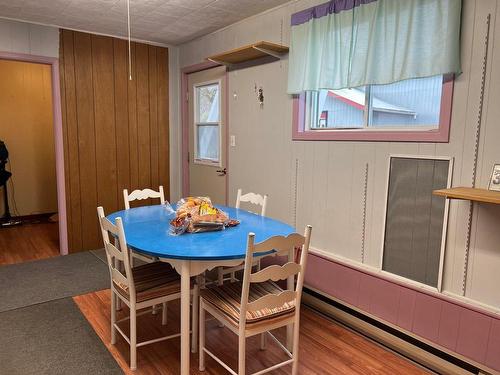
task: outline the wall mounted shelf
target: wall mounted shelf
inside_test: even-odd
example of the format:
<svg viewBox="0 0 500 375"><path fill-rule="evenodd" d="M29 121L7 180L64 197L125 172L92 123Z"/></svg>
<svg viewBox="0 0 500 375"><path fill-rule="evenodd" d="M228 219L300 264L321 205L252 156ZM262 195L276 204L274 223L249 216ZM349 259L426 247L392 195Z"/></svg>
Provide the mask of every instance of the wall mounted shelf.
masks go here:
<svg viewBox="0 0 500 375"><path fill-rule="evenodd" d="M229 66L243 63L254 60L271 56L277 59L280 59L288 53L289 49L288 47L265 41L261 41L256 43L248 45L238 48L219 54L208 57L207 60Z"/></svg>
<svg viewBox="0 0 500 375"><path fill-rule="evenodd" d="M485 203L500 204L500 192L492 191L484 189L463 187L456 187L454 188L435 190L433 192L434 195L441 196L445 197L449 199L457 199L466 200Z"/></svg>

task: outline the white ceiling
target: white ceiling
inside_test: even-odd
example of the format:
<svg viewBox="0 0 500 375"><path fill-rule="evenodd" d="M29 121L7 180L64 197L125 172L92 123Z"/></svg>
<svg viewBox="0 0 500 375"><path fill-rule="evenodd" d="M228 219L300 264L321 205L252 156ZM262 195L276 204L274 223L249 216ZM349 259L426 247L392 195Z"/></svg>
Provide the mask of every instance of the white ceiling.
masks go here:
<svg viewBox="0 0 500 375"><path fill-rule="evenodd" d="M132 38L165 44L180 44L224 27L245 18L285 3L291 0L130 0L131 16L131 28ZM8 18L79 30L125 37L127 33L126 14L126 0L0 0L0 17Z"/></svg>

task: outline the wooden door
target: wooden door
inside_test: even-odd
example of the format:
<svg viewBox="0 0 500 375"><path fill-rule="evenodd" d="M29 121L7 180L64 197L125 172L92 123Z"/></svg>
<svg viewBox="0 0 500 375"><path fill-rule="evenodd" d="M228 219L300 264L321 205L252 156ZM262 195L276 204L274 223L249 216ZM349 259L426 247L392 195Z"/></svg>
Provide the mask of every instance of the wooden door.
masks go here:
<svg viewBox="0 0 500 375"><path fill-rule="evenodd" d="M226 150L226 81L225 67L219 67L190 74L188 78L189 96L189 194L193 196L208 196L215 204L226 204L227 155Z"/></svg>

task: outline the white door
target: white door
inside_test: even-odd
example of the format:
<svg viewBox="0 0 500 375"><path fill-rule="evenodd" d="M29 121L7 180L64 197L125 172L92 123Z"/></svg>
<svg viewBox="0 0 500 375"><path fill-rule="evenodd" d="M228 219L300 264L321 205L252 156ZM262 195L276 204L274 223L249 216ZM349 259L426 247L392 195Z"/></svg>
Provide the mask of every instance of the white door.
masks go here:
<svg viewBox="0 0 500 375"><path fill-rule="evenodd" d="M214 204L226 204L227 157L226 152L226 90L225 67L218 67L188 75L189 99L189 196L209 196Z"/></svg>

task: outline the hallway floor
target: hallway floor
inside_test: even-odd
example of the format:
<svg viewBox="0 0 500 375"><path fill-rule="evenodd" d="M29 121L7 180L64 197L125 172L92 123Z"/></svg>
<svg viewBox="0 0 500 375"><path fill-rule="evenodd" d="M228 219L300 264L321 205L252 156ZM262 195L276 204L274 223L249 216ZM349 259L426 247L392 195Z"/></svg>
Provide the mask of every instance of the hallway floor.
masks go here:
<svg viewBox="0 0 500 375"><path fill-rule="evenodd" d="M59 255L58 222L54 222L42 221L43 222L31 223L10 227L0 228L0 265L12 264L35 260L45 259Z"/></svg>

